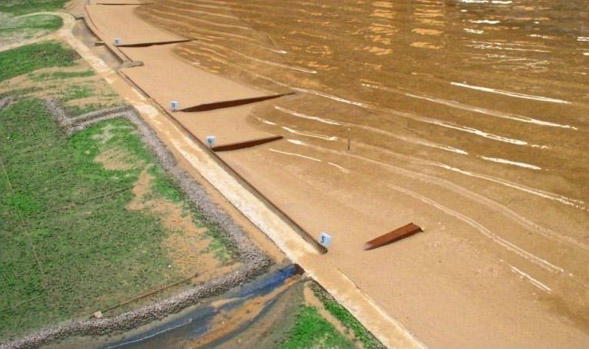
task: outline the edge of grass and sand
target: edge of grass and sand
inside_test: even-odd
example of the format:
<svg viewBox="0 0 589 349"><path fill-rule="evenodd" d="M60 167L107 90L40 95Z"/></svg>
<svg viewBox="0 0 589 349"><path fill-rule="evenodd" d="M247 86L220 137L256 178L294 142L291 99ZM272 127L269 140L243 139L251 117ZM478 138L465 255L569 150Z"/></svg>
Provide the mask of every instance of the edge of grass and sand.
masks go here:
<svg viewBox="0 0 589 349"><path fill-rule="evenodd" d="M3 288L2 307L3 339L20 337L26 333L74 318L87 318L94 310L107 308L138 293L180 279L190 281L180 266L187 261L174 261L173 254L163 241L179 233L166 225L165 213L157 212L158 206L176 207L177 220L195 224L196 231L205 230L200 238L209 243L193 242L205 254L211 254L216 267L228 266L240 260L235 245L222 226L213 222L191 202L180 186L174 181L153 150L147 149L136 124L122 116L77 127L70 136L54 119L54 112L43 100L58 100L63 106L63 113L73 118L121 104L119 97L103 85L89 67L83 65L75 52L58 42L44 42L0 52L0 65L11 68L2 70L0 82L3 86L0 131L2 146L2 175L0 180L3 229L2 278ZM313 345L347 346L351 343L319 314L314 306L302 306L293 327L282 343L286 348ZM365 340L369 334L354 318L323 291L320 298L326 308L365 346L380 346L375 339ZM31 16L20 28L30 33L37 29L54 30L60 27L40 16ZM40 9L24 2L10 1L0 6L0 10L22 15ZM42 10L53 10L66 1L42 1ZM146 184L138 196L137 184L143 178ZM138 209L128 209L133 200ZM198 254L192 262L199 261Z"/></svg>

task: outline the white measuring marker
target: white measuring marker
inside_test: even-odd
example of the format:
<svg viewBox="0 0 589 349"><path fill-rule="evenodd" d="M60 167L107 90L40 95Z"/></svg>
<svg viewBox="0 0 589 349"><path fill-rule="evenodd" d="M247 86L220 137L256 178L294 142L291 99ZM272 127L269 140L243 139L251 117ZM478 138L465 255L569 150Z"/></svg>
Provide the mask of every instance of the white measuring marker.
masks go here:
<svg viewBox="0 0 589 349"><path fill-rule="evenodd" d="M216 137L211 135L212 136L207 136L206 138L206 142L209 147L213 147L216 141Z"/></svg>
<svg viewBox="0 0 589 349"><path fill-rule="evenodd" d="M327 248L330 246L332 239L332 237L326 232L321 232L319 239L319 243L324 247Z"/></svg>

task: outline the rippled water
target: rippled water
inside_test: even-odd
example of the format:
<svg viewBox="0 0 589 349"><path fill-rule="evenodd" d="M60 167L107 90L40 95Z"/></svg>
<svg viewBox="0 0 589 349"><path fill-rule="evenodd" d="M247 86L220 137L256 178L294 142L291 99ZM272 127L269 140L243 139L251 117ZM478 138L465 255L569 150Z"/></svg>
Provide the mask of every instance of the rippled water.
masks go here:
<svg viewBox="0 0 589 349"><path fill-rule="evenodd" d="M581 204L588 198L587 130L589 106L589 3L585 1L373 1L312 2L298 1L181 1L165 0L141 10L169 28L201 39L196 43L184 46L179 53L207 68L266 86L270 82L291 87L322 98L312 102L323 105L297 109L279 108L266 119L299 126L299 131L325 134L317 139L329 141L331 136L343 137L345 127L357 128L358 138L372 145L409 153L445 151L448 163L465 156L472 159L472 165L490 172L501 171L506 179L517 180L523 175L528 183L567 197L563 201ZM324 113L323 104L333 112Z"/></svg>
<svg viewBox="0 0 589 349"><path fill-rule="evenodd" d="M143 17L177 33L199 40L181 46L176 53L202 68L271 90L291 89L299 92L296 100L258 108L251 122L288 138L296 151L272 150L329 163L343 172L351 170L330 159L346 149L349 134L355 159L365 162L367 171L389 168L432 177L451 192L460 193L490 211L499 212L523 231L520 237L511 234L506 225L490 223L481 228L466 208L450 208L452 200L425 195L409 185L388 187L445 210L504 247L556 273L576 275L575 286L581 299L588 295L589 225L589 2L541 0L317 1L162 0L138 10ZM530 232L555 243L543 245L523 236ZM534 249L539 253L527 255L525 248ZM510 245L514 239L525 249Z"/></svg>

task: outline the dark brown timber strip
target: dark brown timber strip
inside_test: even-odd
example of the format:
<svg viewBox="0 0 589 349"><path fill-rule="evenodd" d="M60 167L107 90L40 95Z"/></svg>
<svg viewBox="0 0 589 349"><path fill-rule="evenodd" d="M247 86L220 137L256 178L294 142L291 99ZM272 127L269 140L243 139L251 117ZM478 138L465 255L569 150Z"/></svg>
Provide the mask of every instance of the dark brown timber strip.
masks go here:
<svg viewBox="0 0 589 349"><path fill-rule="evenodd" d="M364 249L367 250L373 249L396 241L405 238L414 234L422 231L421 227L418 226L413 223L408 224L369 241L365 243Z"/></svg>
<svg viewBox="0 0 589 349"><path fill-rule="evenodd" d="M150 41L134 43L124 44L120 44L114 46L118 47L145 47L157 45L166 45L171 44L182 43L186 42L193 41L192 39L178 39L178 40L156 41L150 42Z"/></svg>
<svg viewBox="0 0 589 349"><path fill-rule="evenodd" d="M258 139L235 143L228 144L219 146L215 146L211 148L214 152L218 152L227 151L237 150L251 147L271 142L282 139L282 136L271 136L264 138Z"/></svg>
<svg viewBox="0 0 589 349"><path fill-rule="evenodd" d="M257 97L240 99L223 101L216 102L197 105L184 108L179 110L183 112L195 112L208 111L216 109L225 108L243 105L247 104L254 103L277 98L285 96L294 94L294 91L289 93L277 94Z"/></svg>

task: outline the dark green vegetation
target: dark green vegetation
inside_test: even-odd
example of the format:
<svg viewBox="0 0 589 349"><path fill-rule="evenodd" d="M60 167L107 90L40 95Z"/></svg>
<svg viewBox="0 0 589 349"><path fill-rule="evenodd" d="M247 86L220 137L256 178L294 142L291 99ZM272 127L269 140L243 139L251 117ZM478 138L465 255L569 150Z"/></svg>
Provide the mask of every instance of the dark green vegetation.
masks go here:
<svg viewBox="0 0 589 349"><path fill-rule="evenodd" d="M51 73L31 74L30 78L35 81L42 81L50 79L63 79L81 77L88 77L96 75L93 71L89 70L88 71L78 72L57 72Z"/></svg>
<svg viewBox="0 0 589 349"><path fill-rule="evenodd" d="M15 45L24 41L49 34L62 27L63 21L60 16L49 14L41 14L17 15L23 13L28 12L43 11L44 2L40 1L35 1L19 2L17 5L15 1L5 0L0 3L0 23L1 27L0 34L0 46L11 45ZM15 11L15 13L7 12L8 7ZM56 8L48 8L52 10ZM32 3L33 6L29 8Z"/></svg>
<svg viewBox="0 0 589 349"><path fill-rule="evenodd" d="M65 103L89 97L96 97L81 104L75 103L63 105L69 115L78 115L95 110L111 107L120 104L119 98L109 89L103 86L96 86L95 75L93 71L80 69L79 62L79 57L76 52L56 42L41 43L29 45L0 53L0 64L4 69L0 69L0 82L5 81L14 77L27 73L27 78L36 83L33 87L28 86L21 89L16 86L11 86L11 91L0 93L0 97L10 96L19 96L54 95ZM74 71L31 72L38 69L47 68L61 68L61 67L73 69Z"/></svg>
<svg viewBox="0 0 589 349"><path fill-rule="evenodd" d="M318 347L327 348L353 348L354 344L343 335L337 331L335 327L320 315L315 307L303 305L299 307L294 327L288 331L288 336L284 342L280 344L280 348L314 348Z"/></svg>
<svg viewBox="0 0 589 349"><path fill-rule="evenodd" d="M42 88L38 87L26 87L28 88L16 89L12 89L8 91L4 91L0 92L0 98L4 98L9 96L12 97L20 97L42 91Z"/></svg>
<svg viewBox="0 0 589 349"><path fill-rule="evenodd" d="M30 30L34 30L48 32L54 31L58 29L62 26L63 22L61 17L50 15L30 15L32 16L22 17L23 18L12 19L9 23L5 23L2 27L2 36L6 36L13 35L13 33L23 31Z"/></svg>
<svg viewBox="0 0 589 349"><path fill-rule="evenodd" d="M185 277L168 268L171 262L161 241L168 235L157 218L141 211L131 211L124 209L133 197L132 188L145 164L153 163L151 156L144 148L132 125L122 118L100 123L68 138L53 122L41 101L33 99L19 101L2 111L0 119L0 137L2 168L0 187L2 191L0 221L2 221L0 275L3 290L0 305L0 320L5 335L20 334L24 331L67 318L86 316L99 309L104 309L132 296ZM137 165L128 170L107 170L94 160L98 154L112 148L123 149L128 153L127 164ZM149 171L157 179L151 195L171 197L177 200L185 200L161 168L155 166ZM217 253L229 261L229 251L223 244L216 244ZM212 226L211 235L219 231ZM194 209L195 218L201 218Z"/></svg>
<svg viewBox="0 0 589 349"><path fill-rule="evenodd" d="M309 282L307 285L321 302L323 308L329 312L345 329L345 333L341 333L330 321L323 317L315 305L311 305L306 303L299 305L294 322L286 333L284 340L278 345L282 348L309 348L313 347L344 348L352 348L360 345L365 348L381 348L382 344L357 320L329 294L314 282Z"/></svg>
<svg viewBox="0 0 589 349"><path fill-rule="evenodd" d="M52 11L63 7L69 0L2 0L0 3L0 12L10 13L14 15L20 15L37 12L44 11Z"/></svg>
<svg viewBox="0 0 589 349"><path fill-rule="evenodd" d="M0 143L2 147L1 206L2 235L0 245L2 249L1 269L2 298L0 304L0 321L5 335L18 334L25 330L66 318L91 314L95 310L109 306L126 297L166 283L176 276L167 269L169 261L160 243L166 233L155 217L125 210L133 195L130 190L140 171L108 171L93 160L100 148L94 138L101 132L102 126L93 127L68 139L50 118L42 102L38 100L22 100L4 110L0 119ZM124 143L124 136L133 138L125 121L118 120L111 122L117 133L109 142ZM136 156L148 157L144 151Z"/></svg>
<svg viewBox="0 0 589 349"><path fill-rule="evenodd" d="M62 99L65 102L77 99L80 99L92 96L94 95L94 91L92 87L90 86L80 86L74 85L72 86L68 86L65 90Z"/></svg>
<svg viewBox="0 0 589 349"><path fill-rule="evenodd" d="M145 147L132 124L123 118L101 122L69 137L52 119L42 100L11 91L2 93L20 98L0 112L0 286L0 329L3 340L67 319L87 317L95 311L111 307L136 295L185 278L175 267L164 240L170 233L162 224L161 218L147 210L127 210L128 203L135 197L132 190L142 170L147 168L153 178L145 199L170 200L180 205L185 212L210 230L204 238L216 237L209 247L222 260L229 263L235 253L219 228L208 222L187 200ZM0 69L1 81L45 67L68 67L75 64L76 54L55 42L29 46L0 53L0 65L4 68L7 62L15 63L8 69ZM111 150L123 153L121 169L108 169L95 160L97 156ZM92 94L94 89L83 88L64 89L62 98L74 101ZM93 74L51 72L51 78L63 79L64 84L70 79ZM90 111L94 105L82 104L78 108Z"/></svg>
<svg viewBox="0 0 589 349"><path fill-rule="evenodd" d="M312 282L311 287L315 295L320 299L327 311L329 311L335 318L339 320L341 324L353 333L355 338L361 342L364 348L373 348L382 347L382 344L369 332L366 329L352 314L342 306L329 294L322 289L316 284Z"/></svg>
<svg viewBox="0 0 589 349"><path fill-rule="evenodd" d="M62 67L73 66L75 61L79 57L75 51L65 48L60 44L53 41L44 43L29 45L6 51L0 53L0 81L3 81L11 78L37 69L51 67Z"/></svg>

